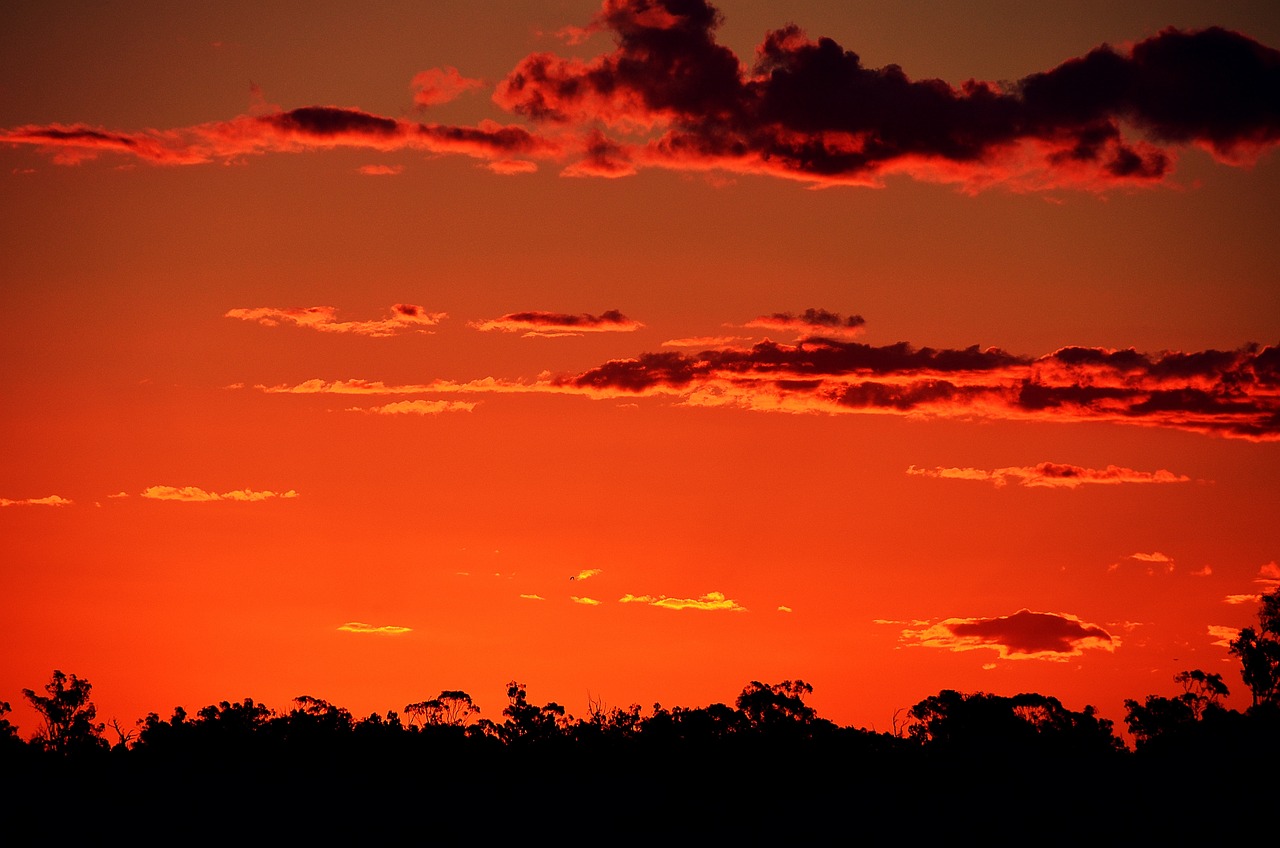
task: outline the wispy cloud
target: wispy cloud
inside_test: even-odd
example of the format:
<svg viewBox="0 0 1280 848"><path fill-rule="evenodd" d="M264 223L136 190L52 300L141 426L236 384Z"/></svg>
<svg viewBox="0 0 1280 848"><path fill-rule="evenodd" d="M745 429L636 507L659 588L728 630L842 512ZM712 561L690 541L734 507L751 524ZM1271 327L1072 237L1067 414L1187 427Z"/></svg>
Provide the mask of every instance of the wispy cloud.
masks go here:
<svg viewBox="0 0 1280 848"><path fill-rule="evenodd" d="M599 600L587 597L571 596L572 603L591 606L597 606L601 604Z"/></svg>
<svg viewBox="0 0 1280 848"><path fill-rule="evenodd" d="M698 336L670 339L662 342L661 346L666 347L706 349L733 346L751 340L745 337L737 336Z"/></svg>
<svg viewBox="0 0 1280 848"><path fill-rule="evenodd" d="M363 175L370 176L390 176L397 175L403 172L405 166L399 165L372 164L361 166L357 168L357 172Z"/></svg>
<svg viewBox="0 0 1280 848"><path fill-rule="evenodd" d="M373 337L388 337L404 331L427 333L448 315L442 312L429 312L421 306L401 303L393 306L389 315L382 319L362 321L338 321L336 307L320 306L301 308L281 308L267 307L230 309L224 317L256 322L265 326L272 327L289 324L328 333L348 333Z"/></svg>
<svg viewBox="0 0 1280 848"><path fill-rule="evenodd" d="M420 108L442 104L451 101L467 91L484 87L483 80L464 77L455 67L432 68L416 74L411 81L414 103Z"/></svg>
<svg viewBox="0 0 1280 848"><path fill-rule="evenodd" d="M519 595L520 598L528 600L536 600L541 601L545 599L541 596L536 594L525 594L523 593Z"/></svg>
<svg viewBox="0 0 1280 848"><path fill-rule="evenodd" d="M1239 634L1239 628L1216 625L1208 625L1207 630L1208 634L1213 640L1211 644L1217 647L1225 648L1229 648L1231 642L1238 638Z"/></svg>
<svg viewBox="0 0 1280 848"><path fill-rule="evenodd" d="M292 489L285 492L266 491L256 491L248 489L235 490L221 493L214 492L191 486L182 487L164 486L152 486L142 492L140 497L157 500L199 503L224 501L247 502L258 502L275 499L292 499L298 497L298 493Z"/></svg>
<svg viewBox="0 0 1280 848"><path fill-rule="evenodd" d="M1126 559L1131 562L1142 563L1146 573L1150 576L1173 573L1175 567L1175 563L1173 558L1159 551L1148 553L1138 552L1129 555ZM1120 562L1109 566L1109 571L1114 571L1122 567L1126 563Z"/></svg>
<svg viewBox="0 0 1280 848"><path fill-rule="evenodd" d="M745 327L788 332L800 336L812 336L842 338L852 337L861 333L866 322L860 315L842 316L838 313L830 312L824 309L809 308L798 314L787 312L776 313L758 317L746 323Z"/></svg>
<svg viewBox="0 0 1280 848"><path fill-rule="evenodd" d="M402 626L388 625L373 625L356 621L352 621L339 626L336 630L347 632L366 634L393 635L411 632L411 628Z"/></svg>
<svg viewBox="0 0 1280 848"><path fill-rule="evenodd" d="M471 412L477 404L472 402L436 400L414 400L394 402L374 407L350 407L346 411L384 415L417 415L421 416L434 415L450 412Z"/></svg>
<svg viewBox="0 0 1280 848"><path fill-rule="evenodd" d="M716 611L717 610L746 611L746 609L720 592L710 592L698 598L674 598L663 595L643 595L639 596L628 594L619 599L619 603L633 603L644 604L668 609L679 610L687 609Z"/></svg>
<svg viewBox="0 0 1280 848"><path fill-rule="evenodd" d="M491 320L471 322L470 326L485 332L499 331L508 333L521 332L527 337L549 337L572 336L588 333L617 332L631 332L641 328L643 324L627 317L617 310L610 310L598 315L585 313L573 314L537 311L530 311L510 313Z"/></svg>
<svg viewBox="0 0 1280 848"><path fill-rule="evenodd" d="M1006 467L986 470L969 467L937 467L932 469L909 467L906 474L939 478L990 482L1000 489L1011 482L1023 487L1042 488L1064 488L1073 489L1086 485L1157 484L1188 482L1190 478L1162 469L1150 472L1112 465L1099 469L1049 462L1042 462L1032 466Z"/></svg>
<svg viewBox="0 0 1280 848"><path fill-rule="evenodd" d="M901 641L906 644L960 651L983 649L996 651L1001 659L1025 659L1064 660L1082 655L1088 648L1113 652L1119 641L1100 626L1088 623L1071 614L1036 612L1024 608L1013 615L991 618L952 618L934 623L924 622L901 631Z"/></svg>
<svg viewBox="0 0 1280 848"><path fill-rule="evenodd" d="M73 504L74 502L56 494L38 498L14 499L4 498L0 498L0 507L21 506L50 506L59 507Z"/></svg>
<svg viewBox="0 0 1280 848"><path fill-rule="evenodd" d="M580 581L586 580L596 576L602 573L602 569L596 568L581 569L577 574L570 577L569 579Z"/></svg>

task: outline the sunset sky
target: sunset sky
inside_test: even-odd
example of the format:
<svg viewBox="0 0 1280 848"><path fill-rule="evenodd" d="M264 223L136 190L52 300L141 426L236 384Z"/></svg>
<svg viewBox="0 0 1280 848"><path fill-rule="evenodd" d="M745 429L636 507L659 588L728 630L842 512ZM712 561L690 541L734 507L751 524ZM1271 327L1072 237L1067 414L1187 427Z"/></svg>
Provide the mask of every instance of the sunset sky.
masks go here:
<svg viewBox="0 0 1280 848"><path fill-rule="evenodd" d="M1280 17L1273 2L782 2L635 0L473 3L24 3L0 10L0 689L25 736L37 726L21 695L58 669L90 679L101 719L127 726L148 713L251 697L279 710L304 693L367 715L463 688L496 720L510 679L582 716L591 697L612 706L729 704L748 681L807 680L818 714L840 723L890 731L895 713L944 688L1007 694L1034 690L1123 723L1123 699L1176 694L1179 670L1224 672L1235 708L1249 701L1225 642L1255 618L1258 596L1280 581Z"/></svg>

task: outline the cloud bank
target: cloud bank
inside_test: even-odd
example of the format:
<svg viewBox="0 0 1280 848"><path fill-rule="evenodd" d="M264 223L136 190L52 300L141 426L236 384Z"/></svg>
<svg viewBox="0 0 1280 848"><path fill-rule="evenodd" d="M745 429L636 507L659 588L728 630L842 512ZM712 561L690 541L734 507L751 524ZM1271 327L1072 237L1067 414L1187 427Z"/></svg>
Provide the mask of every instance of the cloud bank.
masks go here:
<svg viewBox="0 0 1280 848"><path fill-rule="evenodd" d="M995 347L954 349L917 348L905 342L882 346L825 338L806 338L789 345L766 340L752 346L708 349L695 354L672 350L613 360L577 374L545 375L528 382L484 378L466 382L440 381L402 386L357 379L330 381L315 379L292 385L256 386L267 393L408 394L537 393L579 394L601 400L665 395L687 406L728 407L759 411L830 414L880 414L919 417L1058 422L1103 422L1172 429L1259 442L1280 440L1280 346L1262 347L1253 343L1234 351L1140 353L1133 349L1067 347L1037 358L1012 354ZM1143 473L1117 467L1114 472L1045 464L1022 476L1033 485L1068 485L1067 480L1141 482ZM1157 471L1145 482L1174 482ZM1015 469L1003 475L1006 480L1023 473ZM939 470L918 474L952 476Z"/></svg>
<svg viewBox="0 0 1280 848"><path fill-rule="evenodd" d="M1200 30L1166 29L1128 46L1099 46L1044 71L1008 83L913 78L900 66L866 67L857 53L826 37L811 38L794 23L769 31L748 64L715 40L722 14L705 0L607 0L587 26L568 28L582 38L601 31L613 37L613 49L585 59L538 51L520 59L494 90L492 101L531 126L483 121L472 127L410 121L332 105L313 105L165 130L121 131L81 124L32 124L0 130L0 143L34 146L71 165L107 152L168 166L237 161L249 156L342 148L466 155L480 159L498 174L524 173L546 160L561 163L563 176L617 178L651 168L767 175L816 185L883 185L891 175L958 185L971 192L1000 184L1020 191L1068 187L1102 190L1116 185L1155 184L1169 176L1180 148L1199 146L1226 164L1250 163L1280 141L1280 52L1240 33L1217 27ZM413 102L420 109L443 103L483 84L452 68L435 68L412 77Z"/></svg>

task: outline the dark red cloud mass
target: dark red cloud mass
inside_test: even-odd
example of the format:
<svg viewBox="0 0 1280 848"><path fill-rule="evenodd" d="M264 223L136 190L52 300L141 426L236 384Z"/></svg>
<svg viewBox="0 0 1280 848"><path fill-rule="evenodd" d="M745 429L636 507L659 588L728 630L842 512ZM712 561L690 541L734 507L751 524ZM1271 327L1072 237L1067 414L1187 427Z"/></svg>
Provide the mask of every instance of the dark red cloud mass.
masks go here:
<svg viewBox="0 0 1280 848"><path fill-rule="evenodd" d="M1168 352L1152 355L1126 350L1068 347L1038 358L1018 356L995 348L936 349L900 343L884 346L822 338L807 338L790 345L765 340L749 348L719 348L692 354L670 351L611 361L576 375L557 378L553 386L600 396L675 393L690 405L731 406L763 410L836 413L861 412L1071 421L1093 420L1163 427L1259 441L1280 440L1280 346L1249 345L1236 351Z"/></svg>
<svg viewBox="0 0 1280 848"><path fill-rule="evenodd" d="M1068 614L1039 612L1023 609L1011 615L988 618L954 618L935 623L922 622L901 632L904 643L957 651L980 649L996 650L1003 659L1039 659L1062 660L1078 656L1086 649L1114 650L1117 640L1103 628Z"/></svg>
<svg viewBox="0 0 1280 848"><path fill-rule="evenodd" d="M1177 148L1195 144L1228 163L1249 162L1280 142L1280 52L1239 33L1216 28L1188 32L1169 28L1127 47L1104 46L1013 83L912 79L899 65L866 68L858 55L829 38L811 39L793 24L767 33L749 68L714 38L721 14L705 0L608 0L583 33L608 31L616 41L613 50L585 60L538 52L521 59L493 93L496 104L533 122L534 128L485 122L473 127L411 122L333 106L312 106L164 131L117 132L84 125L28 125L0 131L0 142L40 146L66 165L109 151L163 164L195 164L257 154L337 147L458 153L485 159L496 173L532 171L538 161L560 161L567 176L622 177L650 167L766 174L818 184L880 185L889 174L957 184L971 191L998 184L1025 191L1063 186L1102 189L1115 184L1155 183L1169 174ZM418 106L443 102L480 83L449 68L424 71L413 80Z"/></svg>
<svg viewBox="0 0 1280 848"><path fill-rule="evenodd" d="M769 33L757 50L754 66L744 71L734 53L714 41L721 14L704 0L606 0L594 26L614 33L616 50L587 61L540 53L527 56L497 88L495 101L540 123L569 125L600 121L614 129L657 128L661 134L633 148L628 160L666 167L711 168L766 173L816 182L874 183L893 172L978 186L1004 180L1028 186L1146 181L1163 178L1172 163L1169 151L1159 145L1200 144L1225 159L1253 156L1280 139L1280 53L1245 36L1217 28L1192 32L1168 29L1123 51L1104 45L1081 57L1007 86L972 80L955 87L938 79L913 80L899 67L865 68L858 55L827 38L812 40L793 24ZM1145 138L1126 138L1123 124L1135 125Z"/></svg>

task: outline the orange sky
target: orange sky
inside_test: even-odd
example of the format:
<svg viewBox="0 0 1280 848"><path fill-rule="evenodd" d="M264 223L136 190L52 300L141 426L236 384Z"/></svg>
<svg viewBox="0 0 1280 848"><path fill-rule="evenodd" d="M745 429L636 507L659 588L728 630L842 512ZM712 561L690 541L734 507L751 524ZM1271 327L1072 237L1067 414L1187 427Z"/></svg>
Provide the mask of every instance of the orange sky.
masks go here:
<svg viewBox="0 0 1280 848"><path fill-rule="evenodd" d="M103 720L251 697L278 708L307 693L366 715L462 688L495 718L511 678L582 716L590 696L611 705L728 703L749 680L806 679L819 714L841 723L890 730L894 712L940 690L1046 693L1122 722L1122 699L1173 693L1181 669L1224 671L1236 707L1248 703L1223 635L1253 621L1257 594L1277 584L1280 447L1280 164L1275 153L1279 19L1267 3L969 3L721 2L719 26L688 5L598 2L315 4L30 4L0 11L0 397L0 645L0 690L25 734L35 725L19 694L59 669L89 678Z"/></svg>

